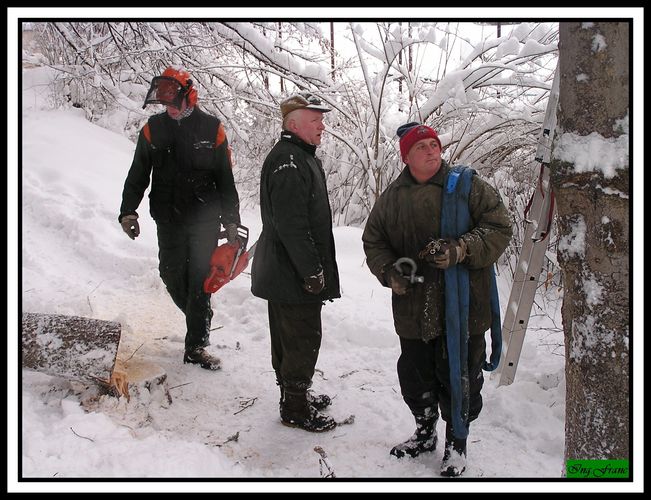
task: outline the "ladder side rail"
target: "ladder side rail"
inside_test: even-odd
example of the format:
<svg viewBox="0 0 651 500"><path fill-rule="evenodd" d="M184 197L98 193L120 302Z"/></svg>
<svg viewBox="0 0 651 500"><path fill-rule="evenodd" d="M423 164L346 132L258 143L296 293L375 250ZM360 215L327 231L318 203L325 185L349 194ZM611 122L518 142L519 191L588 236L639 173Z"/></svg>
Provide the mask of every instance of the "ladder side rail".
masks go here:
<svg viewBox="0 0 651 500"><path fill-rule="evenodd" d="M500 385L507 385L513 382L541 273L548 244L548 228L553 217L554 208L550 182L550 174L548 166L551 158L551 149L557 118L556 111L559 99L560 73L557 65L554 76L535 158L541 165L541 172L527 220L521 253L518 261L503 325L503 340L506 344L506 349L502 349L500 366L492 375L500 374Z"/></svg>
<svg viewBox="0 0 651 500"><path fill-rule="evenodd" d="M522 248L516 267L515 273L502 327L504 348L503 347L499 368L492 373L493 377L500 373L506 364L506 357L511 345L514 334L518 329L515 324L521 316L519 305L525 300L529 300L531 294L528 289L530 282L529 277L537 268L537 261L541 262L538 275L542 269L543 260L535 254L539 251L535 239L539 231L539 225L534 222L543 214L545 206L545 196L537 189L531 209L534 216L526 225Z"/></svg>
<svg viewBox="0 0 651 500"><path fill-rule="evenodd" d="M514 320L505 357L500 376L500 381L499 385L507 385L513 382L517 368L536 293L539 285L541 272L547 247L547 238L536 243L529 266L529 271L526 277L520 301L517 305L517 309L514 314Z"/></svg>

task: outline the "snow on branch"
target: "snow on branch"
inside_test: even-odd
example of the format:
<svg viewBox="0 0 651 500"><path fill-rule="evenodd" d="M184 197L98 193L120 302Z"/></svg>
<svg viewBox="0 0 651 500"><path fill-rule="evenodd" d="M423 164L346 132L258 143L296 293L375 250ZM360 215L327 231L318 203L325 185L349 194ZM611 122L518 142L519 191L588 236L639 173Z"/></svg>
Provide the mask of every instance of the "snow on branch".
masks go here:
<svg viewBox="0 0 651 500"><path fill-rule="evenodd" d="M210 26L214 31L275 68L288 74L296 74L316 85L326 86L333 84L325 67L317 63L302 60L295 56L286 52L277 52L275 46L248 23L215 23Z"/></svg>
<svg viewBox="0 0 651 500"><path fill-rule="evenodd" d="M151 79L171 64L183 66L189 71L199 91L199 104L225 121L234 155L235 171L243 191L256 198L259 168L278 136L282 123L278 107L281 100L293 92L309 90L334 110L326 116L326 140L319 149L328 180L333 209L341 224L362 224L378 196L404 167L398 155L396 128L407 121L421 121L436 128L444 143L444 157L451 161L478 162L494 171L506 164L525 166L522 161L536 142L556 60L558 28L554 23L526 23L515 25L502 37L478 35L475 23L427 22L366 22L344 23L290 22L216 22L154 21L150 22L61 22L40 24L43 56L62 76L57 81L57 106L82 106L90 120L106 124L118 123L106 116L119 110L127 112L123 132L134 140L149 111L139 109Z"/></svg>

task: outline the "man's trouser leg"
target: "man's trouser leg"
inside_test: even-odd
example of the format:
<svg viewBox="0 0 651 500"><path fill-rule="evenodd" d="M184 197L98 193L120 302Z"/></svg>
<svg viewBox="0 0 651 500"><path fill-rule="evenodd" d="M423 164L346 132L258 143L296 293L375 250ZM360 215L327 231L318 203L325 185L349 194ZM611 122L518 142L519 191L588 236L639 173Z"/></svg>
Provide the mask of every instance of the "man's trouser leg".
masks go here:
<svg viewBox="0 0 651 500"><path fill-rule="evenodd" d="M269 301L268 306L271 343L272 365L277 377L286 388L306 391L311 385L320 348L322 335L321 324L322 303L296 304L289 304Z"/></svg>
<svg viewBox="0 0 651 500"><path fill-rule="evenodd" d="M210 304L210 295L203 292L203 282L209 271L210 258L217 243L219 227L219 221L194 224L158 224L160 274L172 299L185 315L187 331L185 341L186 351L208 345L212 312Z"/></svg>
<svg viewBox="0 0 651 500"><path fill-rule="evenodd" d="M390 454L398 458L406 456L415 457L425 452L430 452L436 449L437 442L436 425L438 418L438 382L435 376L433 343L427 343L419 339L406 339L400 338L401 354L397 364L397 370L403 398L415 418L416 429L412 436L392 448Z"/></svg>
<svg viewBox="0 0 651 500"><path fill-rule="evenodd" d="M438 405L439 383L435 374L434 342L425 342L419 339L408 339L400 338L401 354L397 363L397 370L402 396L414 416L422 416L438 418Z"/></svg>
<svg viewBox="0 0 651 500"><path fill-rule="evenodd" d="M469 405L468 424L476 419L481 411L483 403L481 393L484 381L482 367L486 357L486 343L483 335L469 335L468 356L469 396ZM435 357L436 375L440 383L439 401L442 417L448 424L452 424L451 409L451 394L447 346L444 335L435 340Z"/></svg>
<svg viewBox="0 0 651 500"><path fill-rule="evenodd" d="M187 257L187 242L184 228L182 225L173 223L157 223L157 229L159 252L159 273L162 280L165 285L170 296L178 308L185 314L187 303L187 292L188 288L187 283L186 265Z"/></svg>

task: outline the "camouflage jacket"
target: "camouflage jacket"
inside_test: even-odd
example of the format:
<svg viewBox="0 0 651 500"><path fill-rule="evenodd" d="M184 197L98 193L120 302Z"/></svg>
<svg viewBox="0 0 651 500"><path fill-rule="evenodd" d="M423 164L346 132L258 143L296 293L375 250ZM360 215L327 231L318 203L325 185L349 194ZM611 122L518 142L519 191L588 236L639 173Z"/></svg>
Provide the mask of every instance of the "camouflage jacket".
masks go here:
<svg viewBox="0 0 651 500"><path fill-rule="evenodd" d="M440 169L427 183L417 184L406 166L395 182L391 183L378 199L370 214L362 236L368 267L384 286L388 286L383 273L400 257L410 257L418 264L417 274L424 276L426 282L412 285L407 294L400 296L392 293L392 302L394 325L398 335L405 338L429 340L444 333L445 303L444 272L418 258L418 254L426 245L429 238L440 238L440 222L443 187L449 167L443 161ZM473 178L469 201L472 229L460 236L467 243L467 256L461 264L469 268L470 288L469 335L482 335L490 326L491 319L490 304L490 266L497 261L506 248L513 233L509 215L497 191L476 174Z"/></svg>

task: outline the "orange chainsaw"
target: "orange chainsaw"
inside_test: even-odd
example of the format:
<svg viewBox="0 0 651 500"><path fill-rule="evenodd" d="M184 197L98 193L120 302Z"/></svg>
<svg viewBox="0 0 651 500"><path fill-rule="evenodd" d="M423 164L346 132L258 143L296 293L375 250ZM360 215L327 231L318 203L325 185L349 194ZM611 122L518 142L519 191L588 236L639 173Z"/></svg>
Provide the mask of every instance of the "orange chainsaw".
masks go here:
<svg viewBox="0 0 651 500"><path fill-rule="evenodd" d="M225 243L216 247L211 257L210 264L210 270L208 275L204 282L203 288L205 293L214 293L241 273L247 266L254 253L256 244L255 243L246 251L246 246L248 242L249 230L245 226L238 225L238 237L239 241L234 243ZM226 233L222 232L219 237L224 237Z"/></svg>

